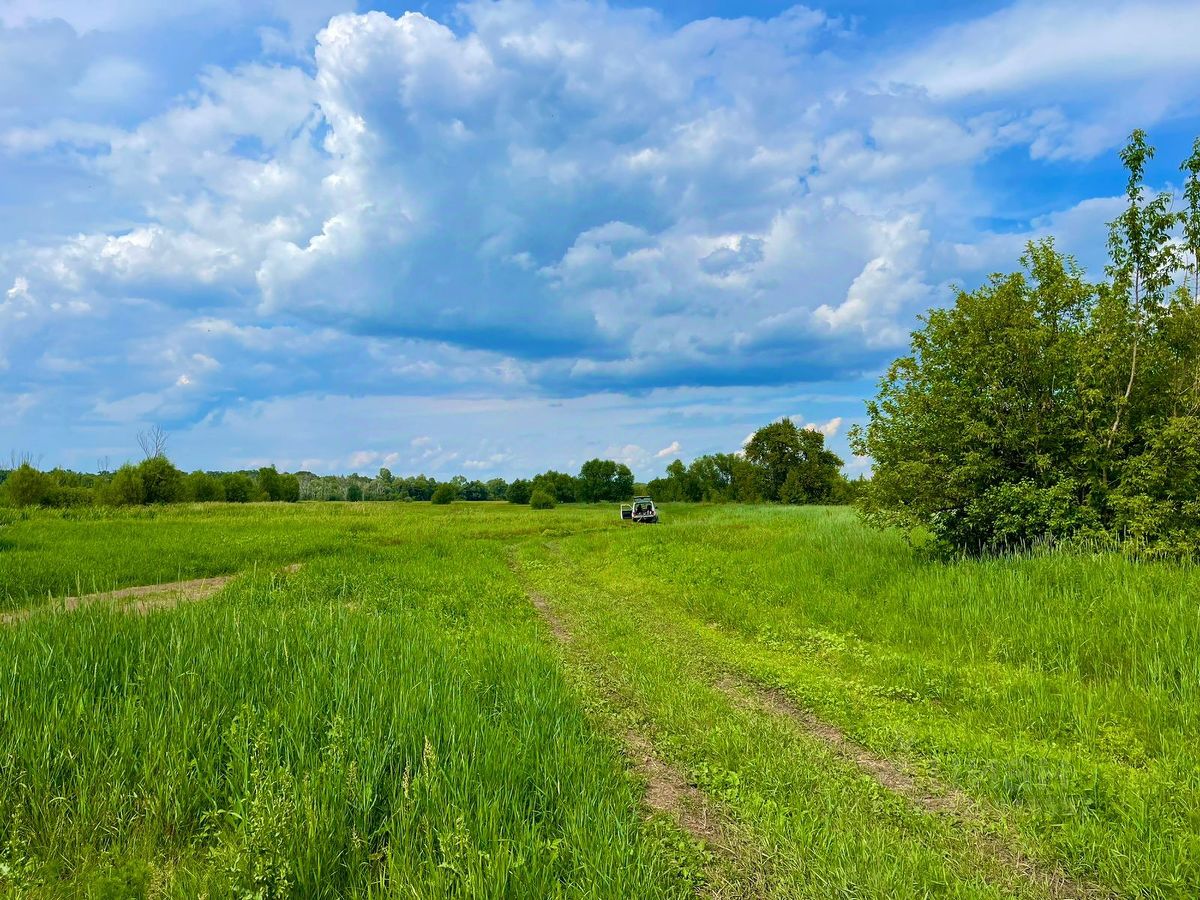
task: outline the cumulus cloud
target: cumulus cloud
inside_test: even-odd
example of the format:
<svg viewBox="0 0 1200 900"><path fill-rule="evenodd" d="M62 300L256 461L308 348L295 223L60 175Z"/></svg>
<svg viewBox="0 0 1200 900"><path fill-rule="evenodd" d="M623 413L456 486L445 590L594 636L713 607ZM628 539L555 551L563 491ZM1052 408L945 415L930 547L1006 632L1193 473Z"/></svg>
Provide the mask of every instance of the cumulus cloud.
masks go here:
<svg viewBox="0 0 1200 900"><path fill-rule="evenodd" d="M745 386L789 396L789 385L852 384L861 396L913 327L916 312L950 298L949 283L1013 264L1025 239L1055 232L1067 250L1093 244L1114 202L1096 190L1047 206L1018 180L989 177L998 155L1047 160L1105 150L1120 132L1196 100L1195 12L1172 0L1140 5L1108 0L1098 16L1071 0L1018 4L934 31L927 39L897 49L802 6L769 18L711 18L676 26L654 11L563 0L468 2L451 15L336 14L338 3L206 0L204 28L257 28L259 49L163 78L162 61L137 49L148 34L182 40L175 6L15 2L0 6L0 189L20 213L0 222L0 367L42 398L39 409L66 402L98 428L152 417L184 427L247 428L237 404L328 396L517 398L570 402L691 387L716 392L695 417L726 415L723 441L705 445L682 412L651 433L615 434L601 412L560 439L646 467L678 451L721 450L786 407L759 408L757 421L723 411ZM504 470L522 463L521 450L452 440L441 432L382 434L368 422L369 438L296 457L346 465L355 453L397 454L396 465ZM803 407L832 439L855 398ZM294 426L291 441L328 444L319 424ZM1159 54L1145 52L1155 28L1166 34ZM1142 92L1160 81L1162 104Z"/></svg>
<svg viewBox="0 0 1200 900"><path fill-rule="evenodd" d="M679 441L675 440L654 454L656 459L661 459L676 455L681 451L682 447Z"/></svg>

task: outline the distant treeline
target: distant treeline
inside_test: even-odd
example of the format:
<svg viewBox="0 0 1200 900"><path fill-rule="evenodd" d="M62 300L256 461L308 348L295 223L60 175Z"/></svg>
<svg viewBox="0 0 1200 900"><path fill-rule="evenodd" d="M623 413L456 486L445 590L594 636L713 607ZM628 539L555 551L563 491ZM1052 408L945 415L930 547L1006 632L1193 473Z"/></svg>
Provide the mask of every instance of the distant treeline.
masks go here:
<svg viewBox="0 0 1200 900"><path fill-rule="evenodd" d="M157 430L149 438L138 436L147 457L137 464L128 463L112 471L84 473L58 468L43 472L27 461L0 473L0 503L12 506L64 507L86 505L124 506L184 502L411 501L501 501L545 507L564 502L619 502L644 493L663 501L721 502L846 503L854 499L865 482L849 482L841 473L842 460L824 447L825 435L798 427L788 418L757 430L741 452L700 456L687 467L679 459L668 465L666 476L638 485L627 464L598 458L584 463L577 475L551 470L528 479L475 481L459 476L443 482L425 475L397 476L385 467L375 475L319 475L309 472L279 473L274 466L231 472L207 471L182 472L166 457L166 436Z"/></svg>
<svg viewBox="0 0 1200 900"><path fill-rule="evenodd" d="M1120 155L1128 173L1125 209L1110 225L1106 279L1095 284L1048 240L1028 245L1021 272L994 276L975 292L960 292L952 308L931 310L913 335L910 353L892 363L869 410L869 424L851 432L854 451L874 458L874 474L862 500L868 518L882 525L906 527L915 541L949 551L977 553L1059 543L1117 544L1138 554L1200 556L1200 137L1184 164L1183 203L1165 192L1149 196L1144 183L1145 167L1155 152L1138 130Z"/></svg>

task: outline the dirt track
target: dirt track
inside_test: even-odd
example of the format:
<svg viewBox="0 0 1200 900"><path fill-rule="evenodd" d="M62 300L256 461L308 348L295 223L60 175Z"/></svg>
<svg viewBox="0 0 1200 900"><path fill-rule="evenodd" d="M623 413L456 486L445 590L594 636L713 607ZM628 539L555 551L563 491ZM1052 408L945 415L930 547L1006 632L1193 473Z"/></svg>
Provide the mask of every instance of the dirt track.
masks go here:
<svg viewBox="0 0 1200 900"><path fill-rule="evenodd" d="M170 607L185 602L192 602L209 598L225 586L236 574L224 575L152 585L136 586L55 600L43 606L0 614L0 624L8 625L22 621L41 611L70 612L94 603L112 603L115 610L133 613L145 613L155 609ZM287 572L295 572L301 567L298 563L283 568Z"/></svg>

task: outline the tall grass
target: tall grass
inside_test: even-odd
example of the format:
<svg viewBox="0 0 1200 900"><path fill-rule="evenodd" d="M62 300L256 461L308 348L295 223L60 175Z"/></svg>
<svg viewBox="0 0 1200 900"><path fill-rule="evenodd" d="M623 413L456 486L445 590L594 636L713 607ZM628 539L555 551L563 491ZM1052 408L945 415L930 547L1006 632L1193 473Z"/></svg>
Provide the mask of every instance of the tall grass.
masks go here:
<svg viewBox="0 0 1200 900"><path fill-rule="evenodd" d="M761 508L668 509L671 527L575 537L559 543L580 591L652 610L662 652L675 652L684 634L699 642L709 671L731 668L777 686L876 750L924 765L1010 816L1038 854L1088 878L1135 896L1196 896L1200 875L1200 569L1188 565L1132 561L1119 556L1058 553L942 563L921 560L896 535L865 530L848 510Z"/></svg>
<svg viewBox="0 0 1200 900"><path fill-rule="evenodd" d="M0 861L10 888L48 895L107 890L114 896L255 896L554 897L675 896L688 890L659 842L640 821L635 794L612 742L593 732L505 565L501 546L466 545L453 534L410 522L407 540L390 547L353 544L289 577L263 571L237 581L213 601L139 617L94 608L64 615L45 614L0 632Z"/></svg>
<svg viewBox="0 0 1200 900"><path fill-rule="evenodd" d="M699 856L669 828L644 822L610 731L638 730L712 798L734 842L729 856L708 857L712 890L783 897L1040 895L989 850L986 835L914 810L792 725L734 702L720 684L725 673L775 686L875 751L934 774L980 801L1031 856L1125 896L1194 898L1200 878L1200 571L1195 567L1066 553L943 563L920 560L896 535L866 530L848 510L747 507L667 507L660 528L620 526L614 509L565 506L539 513L507 505L303 504L284 507L193 507L82 518L39 512L0 527L0 594L8 605L38 606L47 595L239 570L244 573L213 599L137 617L94 606L70 614L42 611L0 631L0 889L31 896L671 897L691 892ZM545 595L576 636L564 659L537 621L522 589L525 579Z"/></svg>

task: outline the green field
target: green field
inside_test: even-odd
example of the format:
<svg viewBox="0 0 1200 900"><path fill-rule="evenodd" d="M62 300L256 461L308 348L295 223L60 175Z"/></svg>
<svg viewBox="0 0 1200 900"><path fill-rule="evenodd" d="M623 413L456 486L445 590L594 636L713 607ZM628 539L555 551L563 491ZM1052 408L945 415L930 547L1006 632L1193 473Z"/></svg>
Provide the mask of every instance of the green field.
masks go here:
<svg viewBox="0 0 1200 900"><path fill-rule="evenodd" d="M7 897L901 897L1200 897L1200 568L1106 556L1058 554L945 563L918 559L897 535L865 529L846 508L666 506L662 527L622 526L613 507L564 506L543 512L505 504L322 504L177 507L126 512L7 514L0 524L0 607L31 612L0 627L0 888ZM111 599L61 612L55 598L135 585L238 572L214 597L132 613Z"/></svg>

